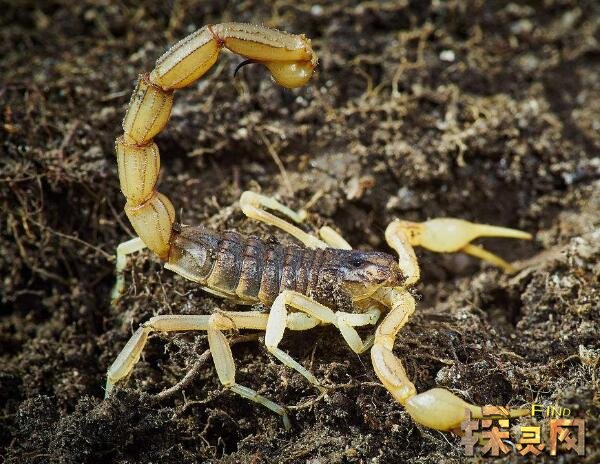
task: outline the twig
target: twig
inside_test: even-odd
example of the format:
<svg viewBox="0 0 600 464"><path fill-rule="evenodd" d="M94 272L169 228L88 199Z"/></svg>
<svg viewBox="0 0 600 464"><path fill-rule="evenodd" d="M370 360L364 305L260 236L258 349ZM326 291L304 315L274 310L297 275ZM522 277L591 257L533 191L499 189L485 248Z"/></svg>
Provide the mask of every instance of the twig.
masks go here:
<svg viewBox="0 0 600 464"><path fill-rule="evenodd" d="M268 152L271 156L278 167L282 177L284 183L291 197L294 195L294 190L290 181L286 170L282 162L272 144L264 134L261 130L258 133L266 147Z"/></svg>
<svg viewBox="0 0 600 464"><path fill-rule="evenodd" d="M201 369L211 356L211 351L208 349L201 354L192 367L178 383L171 387L164 390L157 394L152 396L151 399L155 401L161 401L173 396L187 387L196 379ZM242 335L232 338L229 342L230 346L243 342L254 341L258 339L259 334L248 334L246 335Z"/></svg>
<svg viewBox="0 0 600 464"><path fill-rule="evenodd" d="M37 226L41 229L46 231L61 238L73 241L91 249L99 253L108 259L112 259L113 256L102 249L92 244L85 241L78 237L60 232L42 224L30 218L28 220Z"/></svg>

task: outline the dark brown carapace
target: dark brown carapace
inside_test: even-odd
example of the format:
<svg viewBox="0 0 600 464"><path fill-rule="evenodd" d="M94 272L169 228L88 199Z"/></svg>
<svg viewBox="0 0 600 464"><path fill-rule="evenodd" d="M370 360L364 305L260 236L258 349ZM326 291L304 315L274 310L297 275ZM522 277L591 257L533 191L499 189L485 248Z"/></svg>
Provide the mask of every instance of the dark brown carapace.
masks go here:
<svg viewBox="0 0 600 464"><path fill-rule="evenodd" d="M245 236L234 231L216 232L201 226L176 228L171 239L171 248L166 267L198 283L207 290L220 296L232 299L240 303L250 304L259 303L270 306L280 292L287 290L293 290L311 297L333 309L350 310L356 302L367 299L382 286L392 287L402 284L403 278L395 257L385 253L335 249L313 249L281 244L274 239L264 240L254 236Z"/></svg>

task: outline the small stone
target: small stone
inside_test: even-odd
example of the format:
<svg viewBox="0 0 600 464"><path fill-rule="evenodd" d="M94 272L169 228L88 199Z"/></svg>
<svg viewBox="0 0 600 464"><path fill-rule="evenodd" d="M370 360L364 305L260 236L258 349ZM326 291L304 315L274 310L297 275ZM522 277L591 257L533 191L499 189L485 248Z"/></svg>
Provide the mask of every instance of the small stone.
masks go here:
<svg viewBox="0 0 600 464"><path fill-rule="evenodd" d="M444 51L440 52L439 57L441 61L450 62L454 62L456 57L454 51L450 50L442 50Z"/></svg>
<svg viewBox="0 0 600 464"><path fill-rule="evenodd" d="M315 16L321 16L323 13L323 7L320 5L313 5L310 10L312 15Z"/></svg>

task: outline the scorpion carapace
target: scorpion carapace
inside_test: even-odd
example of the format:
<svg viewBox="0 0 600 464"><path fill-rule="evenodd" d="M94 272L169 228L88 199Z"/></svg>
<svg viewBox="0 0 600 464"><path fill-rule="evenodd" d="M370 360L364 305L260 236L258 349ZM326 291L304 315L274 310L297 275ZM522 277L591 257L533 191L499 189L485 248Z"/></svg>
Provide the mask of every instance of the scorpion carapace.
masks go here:
<svg viewBox="0 0 600 464"><path fill-rule="evenodd" d="M173 103L174 91L191 85L214 65L223 48L267 67L276 82L287 88L302 86L311 78L318 61L309 41L304 35L293 35L260 26L229 23L207 26L183 39L163 55L150 73L141 75L123 122L124 134L115 141L121 189L127 199L125 212L139 237L120 244L117 250L117 280L113 293L115 302L123 291L126 255L147 247L166 262L166 267L197 283L209 292L245 304L263 303L270 311L223 311L208 315L165 315L153 317L136 330L108 370L106 394L132 371L151 332L206 331L218 377L223 386L244 397L263 405L281 416L286 427L290 426L286 408L236 382L234 360L224 331L242 329L264 330L266 349L284 364L300 373L324 394L326 390L310 371L278 347L286 330L307 330L321 324L334 325L353 351L359 354L370 348L375 373L397 401L401 403L415 421L435 429L450 430L458 426L469 409L474 417L481 417L482 409L466 402L447 390L435 388L418 395L393 349L396 336L414 311L415 301L408 288L419 279L420 273L413 247L418 245L439 252L466 252L512 272L512 266L497 256L469 242L480 236L496 236L526 239L531 235L517 230L471 223L463 220L444 218L418 223L395 220L385 230L385 239L398 256L377 252L353 251L347 241L330 227L321 227L318 239L290 222L300 223L306 218L306 212L291 210L273 198L247 191L240 197L240 207L247 216L277 227L301 241L306 248L279 244L275 241L243 236L234 231L216 232L200 227L183 227L176 223L174 208L168 198L156 190L160 166L160 152L152 138L166 126ZM355 329L361 326L376 325L383 310L390 310L372 335L364 342ZM514 416L527 412L512 409Z"/></svg>

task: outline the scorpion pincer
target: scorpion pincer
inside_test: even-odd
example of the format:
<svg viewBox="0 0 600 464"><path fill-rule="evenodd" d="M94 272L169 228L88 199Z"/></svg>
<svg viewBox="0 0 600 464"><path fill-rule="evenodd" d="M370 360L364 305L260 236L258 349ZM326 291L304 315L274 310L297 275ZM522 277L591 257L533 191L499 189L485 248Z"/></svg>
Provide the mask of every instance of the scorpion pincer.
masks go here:
<svg viewBox="0 0 600 464"><path fill-rule="evenodd" d="M421 223L394 220L385 231L386 241L397 255L380 252L352 250L348 242L330 227L320 228L318 238L305 232L293 224L304 221L305 212L292 210L270 197L247 191L240 198L241 209L249 217L280 228L300 241L305 246L286 245L252 236L244 236L234 231L216 232L201 226L182 226L176 222L174 209L169 199L155 189L161 164L159 150L153 139L168 123L175 90L190 86L213 66L223 48L266 67L278 84L291 89L305 85L313 74L318 61L308 38L259 26L235 23L227 23L203 27L177 43L160 58L152 72L140 76L123 122L124 134L115 141L121 189L127 200L125 212L138 236L117 247L117 280L113 293L113 301L119 297L124 287L123 271L127 255L147 247L165 262L165 267L196 283L210 293L243 305L261 304L269 308L268 313L257 311L224 311L208 315L164 315L153 317L137 329L108 370L106 395L131 372L152 332L205 331L218 377L223 386L282 415L286 427L290 426L286 408L236 382L233 356L224 332L234 329L265 330L265 344L269 352L287 366L297 371L322 392L326 390L311 372L278 347L286 330L307 330L321 324L330 324L336 328L352 350L358 354L370 349L374 370L383 385L417 422L434 429L449 430L456 428L464 418L466 408L476 417L482 417L481 407L470 404L445 389L437 388L418 394L393 350L397 334L415 310L415 301L409 290L421 273L412 247L419 245L438 252L466 252L512 272L512 265L470 242L477 237L493 236L529 239L530 235L521 231L441 217ZM376 325L384 312L385 316L371 337L363 341L356 330L359 326ZM515 417L528 411L513 409L511 413Z"/></svg>

